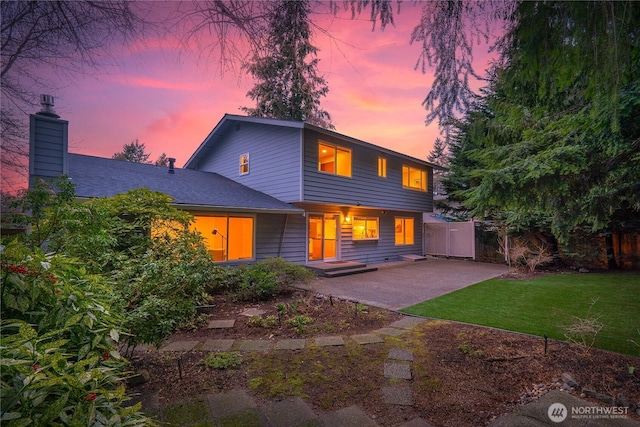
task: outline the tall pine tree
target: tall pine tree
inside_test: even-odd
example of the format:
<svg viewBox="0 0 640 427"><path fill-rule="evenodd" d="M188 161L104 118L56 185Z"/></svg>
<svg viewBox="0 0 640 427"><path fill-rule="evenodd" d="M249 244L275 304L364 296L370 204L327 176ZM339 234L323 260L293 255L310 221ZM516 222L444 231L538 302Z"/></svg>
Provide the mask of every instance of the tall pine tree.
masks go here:
<svg viewBox="0 0 640 427"><path fill-rule="evenodd" d="M321 127L333 129L330 114L320 108L320 98L326 96L328 92L327 82L317 74L317 66L319 61L317 57L318 49L311 44L310 39L311 34L308 15L310 11L308 0L298 1L279 0L273 4L269 14L269 32L261 53L256 55L247 67L258 83L246 95L256 102L255 108L241 107L241 110L252 116L305 121Z"/></svg>

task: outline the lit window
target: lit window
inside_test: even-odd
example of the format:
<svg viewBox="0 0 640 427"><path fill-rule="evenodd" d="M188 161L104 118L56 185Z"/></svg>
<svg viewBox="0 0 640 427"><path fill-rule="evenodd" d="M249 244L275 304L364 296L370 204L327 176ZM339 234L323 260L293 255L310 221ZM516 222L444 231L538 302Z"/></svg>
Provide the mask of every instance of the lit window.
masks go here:
<svg viewBox="0 0 640 427"><path fill-rule="evenodd" d="M318 170L324 172L349 177L351 177L351 150L341 147L324 143L319 143L318 158Z"/></svg>
<svg viewBox="0 0 640 427"><path fill-rule="evenodd" d="M205 241L205 244L214 261L223 261L246 260L254 259L253 246L254 248L254 219L251 217L215 216L200 216L196 215L194 223L192 223L191 228L200 232Z"/></svg>
<svg viewBox="0 0 640 427"><path fill-rule="evenodd" d="M378 176L386 178L387 176L387 159L382 157L378 157Z"/></svg>
<svg viewBox="0 0 640 427"><path fill-rule="evenodd" d="M247 153L240 155L239 165L240 167L240 175L244 175L249 173L249 155L250 154Z"/></svg>
<svg viewBox="0 0 640 427"><path fill-rule="evenodd" d="M379 223L378 218L370 217L355 217L353 221L353 226L352 230L353 234L353 240L377 240L379 235Z"/></svg>
<svg viewBox="0 0 640 427"><path fill-rule="evenodd" d="M414 218L406 218L396 217L395 220L395 245L410 245L414 244Z"/></svg>
<svg viewBox="0 0 640 427"><path fill-rule="evenodd" d="M427 171L405 165L404 164L402 168L403 178L403 187L406 188L427 192Z"/></svg>

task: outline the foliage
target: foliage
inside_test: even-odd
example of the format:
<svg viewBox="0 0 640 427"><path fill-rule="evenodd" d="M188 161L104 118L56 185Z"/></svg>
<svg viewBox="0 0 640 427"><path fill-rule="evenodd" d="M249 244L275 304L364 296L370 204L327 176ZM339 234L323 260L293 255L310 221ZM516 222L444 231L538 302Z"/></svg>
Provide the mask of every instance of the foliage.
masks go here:
<svg viewBox="0 0 640 427"><path fill-rule="evenodd" d="M65 179L48 180L38 179L33 182L32 188L13 196L6 196L6 205L8 211L3 212L3 223L29 228L30 232L20 236L24 243L32 249L40 248L52 237L60 234L65 215L65 209L73 200L75 196L73 183Z"/></svg>
<svg viewBox="0 0 640 427"><path fill-rule="evenodd" d="M514 237L509 244L509 257L508 255L509 264L518 264L526 266L531 273L535 272L536 268L549 263L553 261L553 257L550 253L549 244L540 236L533 235L529 234L524 236Z"/></svg>
<svg viewBox="0 0 640 427"><path fill-rule="evenodd" d="M7 426L28 425L152 425L139 411L140 404L126 409L123 404L127 399L123 382L127 363L116 350L122 331L123 316L118 312L114 295L101 277L87 274L73 262L60 255L46 257L39 251L34 252L15 241L3 248L2 275L2 345L1 349L2 365L2 424Z"/></svg>
<svg viewBox="0 0 640 427"><path fill-rule="evenodd" d="M310 282L316 278L316 275L309 269L301 265L288 262L281 258L268 258L255 264L254 264L252 268L259 271L276 275L276 280L281 291L285 291L290 290L293 285L298 284L305 284Z"/></svg>
<svg viewBox="0 0 640 427"><path fill-rule="evenodd" d="M141 144L138 139L137 139L129 144L124 144L121 152L113 153L112 159L138 163L153 163L149 160L150 154L145 152L146 149L145 144ZM165 153L162 153L154 163L157 166L164 166L168 165L168 159Z"/></svg>
<svg viewBox="0 0 640 427"><path fill-rule="evenodd" d="M312 317L305 315L296 315L288 319L284 322L291 328L295 328L298 334L303 334L306 326L310 325L315 321Z"/></svg>
<svg viewBox="0 0 640 427"><path fill-rule="evenodd" d="M327 95L328 89L325 79L317 75L318 58L307 60L309 56L316 57L318 49L310 43L311 33L309 19L310 8L308 0L279 0L272 3L268 15L268 33L264 44L259 53L255 54L247 69L257 81L253 88L246 95L256 102L256 107L252 108L245 107L240 108L250 116L305 121L326 128L333 129L330 114L320 108L320 98Z"/></svg>
<svg viewBox="0 0 640 427"><path fill-rule="evenodd" d="M502 59L490 73L490 84L481 100L457 123L452 145L452 167L447 182L448 194L463 203L473 216L503 220L512 229L526 228L531 224L541 224L561 242L566 241L571 232L578 230L609 235L613 231L636 223L640 206L640 104L640 31L635 23L640 19L640 7L634 2L605 2L559 3L521 2L511 18L512 25L500 45Z"/></svg>
<svg viewBox="0 0 640 427"><path fill-rule="evenodd" d="M124 324L131 334L125 338L130 344L147 343L159 344L181 324L190 321L195 314L195 306L207 298L206 290L215 267L199 234L189 229L192 216L171 206L171 197L145 189L138 189L110 198L100 198L81 203L73 202L73 193L66 180L59 180L57 186L66 185L60 193L38 187L26 193L27 204L23 210L43 214L27 221L44 224L38 228L43 232L36 233L38 242L48 236L48 249L80 260L90 273L108 276L112 280L118 303L127 314ZM29 242L34 238L28 235L23 237Z"/></svg>
<svg viewBox="0 0 640 427"><path fill-rule="evenodd" d="M231 295L231 297L239 301L266 300L276 295L292 291L294 283L307 283L315 278L315 274L302 266L288 262L280 258L270 258L248 266L244 265L238 268L230 267L218 267L211 273L208 291L212 293L223 292Z"/></svg>
<svg viewBox="0 0 640 427"><path fill-rule="evenodd" d="M238 352L215 352L208 354L202 363L206 366L213 369L218 369L222 370L231 368L232 369L236 369L240 367L243 361L242 358Z"/></svg>
<svg viewBox="0 0 640 427"><path fill-rule="evenodd" d="M249 319L248 324L251 327L257 327L269 329L276 327L280 322L278 316L270 315L265 317L259 316L254 316Z"/></svg>
<svg viewBox="0 0 640 427"><path fill-rule="evenodd" d="M137 139L129 144L124 144L121 152L113 153L112 159L127 161L137 163L149 163L150 154L145 152L145 144L141 144L138 139Z"/></svg>

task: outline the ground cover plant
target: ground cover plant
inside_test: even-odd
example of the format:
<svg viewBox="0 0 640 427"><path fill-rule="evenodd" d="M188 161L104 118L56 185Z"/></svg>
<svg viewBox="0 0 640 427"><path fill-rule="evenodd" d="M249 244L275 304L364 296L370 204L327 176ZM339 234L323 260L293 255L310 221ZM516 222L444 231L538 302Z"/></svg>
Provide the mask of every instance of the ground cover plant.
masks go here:
<svg viewBox="0 0 640 427"><path fill-rule="evenodd" d="M501 278L491 279L419 304L403 309L405 313L493 327L562 340L567 339L567 329L580 324L602 325L593 343L594 347L632 355L640 355L640 348L631 341L637 341L640 327L640 274L626 273L580 274L574 273L544 275L524 280ZM589 344L585 336L583 344Z"/></svg>
<svg viewBox="0 0 640 427"><path fill-rule="evenodd" d="M396 337L386 337L382 343L359 345L350 339L351 335L371 333L401 318L401 314L306 291L298 290L292 293L278 295L265 301L240 301L218 294L213 301L215 307L200 311L217 319L235 319L235 327L227 329L207 329L205 324L197 329L178 332L169 341L186 340L236 340L230 351L217 353L203 351L200 345L187 352L137 351L133 358L134 366L149 370L151 380L132 391L157 394L162 408L187 405L206 394L243 389L262 405L269 401L299 397L304 399L318 415L355 405L374 417L379 426L396 426L419 416L434 425L465 426L486 426L490 420L536 398L544 392L561 387L557 380L565 372L570 372L581 385L615 397L622 393L631 402L640 402L640 375L630 367L640 366L640 358L594 349L585 355L581 345L549 339L546 354L544 338L441 320L427 320L421 325ZM411 406L387 405L383 400L382 388L392 383L383 374L391 348L410 350L415 358L411 364L412 380L403 380L413 393L415 404ZM306 339L309 344L316 336L339 335L345 339L345 346L329 347L308 346L299 350L242 351L239 343L246 339L274 342L287 338ZM314 320L300 331L286 323L296 316L308 316ZM252 317L242 315L247 309L264 310L264 314ZM242 359L241 363L229 364L237 356Z"/></svg>

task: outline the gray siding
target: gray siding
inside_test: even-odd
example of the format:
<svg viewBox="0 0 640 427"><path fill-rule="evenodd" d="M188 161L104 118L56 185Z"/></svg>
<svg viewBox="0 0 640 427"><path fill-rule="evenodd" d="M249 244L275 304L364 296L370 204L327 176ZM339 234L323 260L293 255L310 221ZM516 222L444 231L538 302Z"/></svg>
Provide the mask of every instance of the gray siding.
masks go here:
<svg viewBox="0 0 640 427"><path fill-rule="evenodd" d="M304 264L306 260L305 248L306 246L306 220L304 216L295 214L286 215L264 214L258 214L256 222L256 262L268 258L279 257L291 262L299 264Z"/></svg>
<svg viewBox="0 0 640 427"><path fill-rule="evenodd" d="M305 134L304 155L304 201L352 205L358 205L386 209L413 210L423 212L429 212L433 210L432 181L432 168L425 165L400 156L395 156L372 147L355 144L348 141L306 130ZM352 177L346 177L324 173L318 171L318 143L319 139L352 150ZM428 180L428 192L423 192L402 188L402 165L408 165L427 170ZM379 156L387 158L387 178L378 177L377 170L377 160Z"/></svg>
<svg viewBox="0 0 640 427"><path fill-rule="evenodd" d="M55 177L68 174L67 159L68 133L68 123L67 121L41 115L30 115L30 176L41 177Z"/></svg>
<svg viewBox="0 0 640 427"><path fill-rule="evenodd" d="M235 127L231 125L223 137L217 136L207 156L198 166L200 170L218 173L242 184L287 202L300 201L301 169L301 130L277 126L268 126L251 123L237 123ZM239 157L245 153L249 153L249 173L245 175L240 175L239 168Z"/></svg>
<svg viewBox="0 0 640 427"><path fill-rule="evenodd" d="M372 264L399 260L402 255L423 255L422 234L422 214L416 212L369 209L354 207L339 207L334 205L295 204L304 208L310 213L341 213L340 236L338 259L349 261L354 261ZM349 224L343 220L345 216L375 217L379 219L379 240L356 241L352 240L352 220ZM414 218L414 245L395 245L395 217Z"/></svg>

